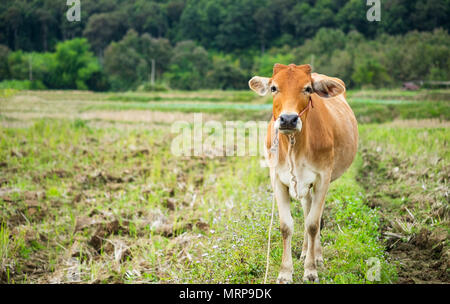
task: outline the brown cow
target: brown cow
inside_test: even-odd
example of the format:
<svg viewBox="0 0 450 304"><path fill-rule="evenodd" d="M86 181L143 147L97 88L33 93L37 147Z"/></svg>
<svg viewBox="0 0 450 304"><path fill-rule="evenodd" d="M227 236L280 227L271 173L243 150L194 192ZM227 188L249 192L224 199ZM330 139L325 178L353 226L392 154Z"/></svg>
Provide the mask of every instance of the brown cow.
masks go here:
<svg viewBox="0 0 450 304"><path fill-rule="evenodd" d="M296 66L295 64L286 65L276 64L273 69L273 76L269 78L255 76L249 82L250 88L263 97L270 91L273 96L273 115L268 127L266 150L270 160L278 156L277 163L270 167L270 174L278 209L283 242L283 251L282 262L277 282L282 283L292 283L293 264L291 250L291 240L293 232L293 221L290 210L290 196L301 201L305 217L305 229L303 247L301 257L305 259L304 281L318 282L317 266L323 264L322 250L320 242L320 225L325 199L330 183L340 177L352 163L357 152L358 136L357 123L353 112L345 99L345 85L342 80L311 72L311 67L307 65ZM267 152L274 149L278 150L276 154Z"/></svg>

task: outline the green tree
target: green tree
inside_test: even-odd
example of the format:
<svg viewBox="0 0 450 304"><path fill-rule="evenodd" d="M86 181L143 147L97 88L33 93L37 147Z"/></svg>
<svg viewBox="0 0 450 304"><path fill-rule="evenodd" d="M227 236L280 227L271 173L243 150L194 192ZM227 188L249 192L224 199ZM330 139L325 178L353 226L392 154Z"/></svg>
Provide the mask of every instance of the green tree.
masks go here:
<svg viewBox="0 0 450 304"><path fill-rule="evenodd" d="M117 90L136 88L139 82L143 80L142 74L144 70L148 69L147 63L139 52L139 36L134 30L130 30L121 41L111 43L105 51L104 64L105 69L110 79L112 89Z"/></svg>
<svg viewBox="0 0 450 304"><path fill-rule="evenodd" d="M150 78L152 60L155 60L156 75L160 78L163 72L167 70L171 59L172 48L168 40L163 38L154 38L147 34L139 35L136 31L131 30L118 42L114 42L105 50L104 65L105 69L110 78L112 89L117 90L132 89L137 87L140 83L148 81Z"/></svg>
<svg viewBox="0 0 450 304"><path fill-rule="evenodd" d="M155 37L164 37L168 29L168 18L166 10L164 5L155 1L137 0L132 6L129 11L130 15L129 22L132 28L136 30L139 33L148 33Z"/></svg>
<svg viewBox="0 0 450 304"><path fill-rule="evenodd" d="M11 79L24 80L29 79L29 64L27 59L25 55L22 51L18 50L20 51L13 52L9 54L8 59L9 74L11 77Z"/></svg>
<svg viewBox="0 0 450 304"><path fill-rule="evenodd" d="M339 28L345 32L348 32L352 30L356 30L360 32L367 37L373 37L377 31L379 27L378 22L368 22L366 14L369 7L366 5L366 1L354 0L350 0L340 9L336 17L337 24L339 25Z"/></svg>
<svg viewBox="0 0 450 304"><path fill-rule="evenodd" d="M226 7L223 2L207 0L187 0L185 8L181 15L177 40L180 41L188 39L194 40L198 42L203 46L209 48L217 48L220 32L219 28L224 22L225 15L227 14Z"/></svg>
<svg viewBox="0 0 450 304"><path fill-rule="evenodd" d="M219 33L216 37L216 41L215 45L221 50L227 51L229 52L233 50L242 50L248 48L249 41L260 41L258 35L258 31L256 27L256 23L254 18L248 18L255 13L262 4L262 0L238 0L236 1L232 1L233 5L230 5L226 10L223 21L219 26Z"/></svg>
<svg viewBox="0 0 450 304"><path fill-rule="evenodd" d="M313 37L321 28L332 27L336 27L336 16L337 11L334 11L336 2L328 0L320 0L315 2L314 7L305 1L299 1L287 14L288 22L291 23L294 29L294 35L296 39L309 38Z"/></svg>
<svg viewBox="0 0 450 304"><path fill-rule="evenodd" d="M162 73L167 70L172 56L172 47L168 39L162 38L154 38L146 33L141 36L140 46L139 51L142 55L147 64L150 68L152 64L152 60L155 60L155 65L157 77L161 77Z"/></svg>
<svg viewBox="0 0 450 304"><path fill-rule="evenodd" d="M8 79L10 75L8 61L8 57L10 53L10 49L6 46L4 45L0 45L0 81L6 79Z"/></svg>
<svg viewBox="0 0 450 304"><path fill-rule="evenodd" d="M9 78L17 80L26 80L30 81L31 87L29 88L43 88L48 87L53 88L55 87L53 82L57 77L55 70L55 66L54 54L50 53L25 53L21 51L17 51L9 53L8 58L8 64Z"/></svg>
<svg viewBox="0 0 450 304"><path fill-rule="evenodd" d="M25 20L25 7L23 2L20 2L16 5L12 5L2 12L2 23L4 22L6 25L6 29L9 35L8 44L13 50L18 50L21 46L21 38L19 35L19 31L23 24Z"/></svg>
<svg viewBox="0 0 450 304"><path fill-rule="evenodd" d="M366 15L368 8L366 1L358 0L201 0L82 0L82 18L80 22L68 22L65 17L67 10L66 1L44 0L1 0L0 5L0 44L7 45L11 50L36 51L52 51L58 42L79 37L87 37L97 54L113 41L118 41L130 28L135 30L141 35L147 32L154 37L169 39L172 44L184 40L191 39L208 49L237 53L265 49L286 44L293 46L301 45L305 39L311 38L322 28L340 28L345 34L356 29L367 38L374 38L379 34L402 35L414 30L431 31L437 28L450 29L450 0L396 0L382 1L382 15L381 22L367 22Z"/></svg>
<svg viewBox="0 0 450 304"><path fill-rule="evenodd" d="M229 56L214 56L210 71L208 71L207 76L209 84L207 84L210 88L227 90L228 89L246 89L249 75L242 70L239 65L239 61L233 62Z"/></svg>
<svg viewBox="0 0 450 304"><path fill-rule="evenodd" d="M97 59L94 56L89 50L90 46L85 38L74 38L76 39L66 41L58 44L56 47L55 60L56 65L55 72L55 76L58 78L55 81L57 87L67 89L88 89L87 83L94 73L100 72L100 66Z"/></svg>
<svg viewBox="0 0 450 304"><path fill-rule="evenodd" d="M114 12L116 13L107 13L95 14L90 17L87 24L86 28L84 29L83 36L87 38L93 49L101 58L104 50L112 41L117 41L121 39L126 32L126 28L124 24L125 16L121 13Z"/></svg>
<svg viewBox="0 0 450 304"><path fill-rule="evenodd" d="M207 80L206 76L211 64L208 54L204 48L196 45L194 41L182 41L176 45L173 51L173 55L169 69L165 76L171 87L178 89L189 90L193 90L207 87Z"/></svg>
<svg viewBox="0 0 450 304"><path fill-rule="evenodd" d="M276 48L270 52L268 52L263 55L256 58L254 64L253 70L255 75L258 75L266 77L270 77L273 72L273 67L275 63L286 64L286 65L294 63L294 58L292 54L288 52L279 52Z"/></svg>
<svg viewBox="0 0 450 304"><path fill-rule="evenodd" d="M253 17L256 23L256 27L258 36L260 43L261 49L261 53L264 53L267 46L276 34L275 29L273 25L275 20L274 12L267 6L262 6L257 9L253 15Z"/></svg>
<svg viewBox="0 0 450 304"><path fill-rule="evenodd" d="M352 79L356 86L363 87L381 87L385 86L391 82L391 80L386 70L377 60L370 58L369 59L365 58L355 63L355 67L354 71L352 75Z"/></svg>
<svg viewBox="0 0 450 304"><path fill-rule="evenodd" d="M415 29L423 31L431 31L436 28L444 26L448 27L450 23L449 17L450 15L450 0L429 0L427 1L417 1L415 5L415 9L411 17L411 22L415 25Z"/></svg>
<svg viewBox="0 0 450 304"><path fill-rule="evenodd" d="M169 27L175 27L178 23L185 7L185 2L182 0L175 0L169 2L166 7L168 22Z"/></svg>

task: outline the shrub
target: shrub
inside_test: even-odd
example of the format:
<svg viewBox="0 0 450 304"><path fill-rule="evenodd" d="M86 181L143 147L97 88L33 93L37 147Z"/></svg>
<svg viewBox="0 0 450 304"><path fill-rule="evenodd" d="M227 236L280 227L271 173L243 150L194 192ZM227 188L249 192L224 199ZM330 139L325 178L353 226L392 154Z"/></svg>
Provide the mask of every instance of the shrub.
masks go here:
<svg viewBox="0 0 450 304"><path fill-rule="evenodd" d="M45 90L46 86L39 80L32 81L28 80L5 80L1 82L0 83L0 89L5 89L24 90Z"/></svg>
<svg viewBox="0 0 450 304"><path fill-rule="evenodd" d="M27 89L41 89L46 87L50 88L65 89L95 89L102 86L92 77L97 77L101 75L100 70L100 66L97 60L89 50L89 45L86 39L78 39L69 40L58 44L55 53L25 53L21 51L11 52L8 57L8 66L10 78L18 80L28 80L32 79Z"/></svg>
<svg viewBox="0 0 450 304"><path fill-rule="evenodd" d="M392 82L385 68L375 59L369 58L355 64L355 70L351 77L354 82L356 86L363 87L368 87L372 86L380 87L385 86Z"/></svg>
<svg viewBox="0 0 450 304"><path fill-rule="evenodd" d="M138 91L151 92L163 92L168 91L168 87L164 84L163 83L159 83L151 84L150 82L146 82L144 83L138 87Z"/></svg>
<svg viewBox="0 0 450 304"><path fill-rule="evenodd" d="M85 38L76 38L75 39L66 41L58 44L56 47L55 60L56 65L54 75L58 76L53 81L56 87L66 89L79 89L84 90L88 89L87 83L93 74L100 72L100 66L97 59L94 57L93 53L89 51L90 46Z"/></svg>
<svg viewBox="0 0 450 304"><path fill-rule="evenodd" d="M213 59L213 63L211 68L207 75L208 81L207 86L210 88L221 89L225 90L230 89L246 89L249 75L242 70L239 65L239 61L233 62L230 57L215 56Z"/></svg>

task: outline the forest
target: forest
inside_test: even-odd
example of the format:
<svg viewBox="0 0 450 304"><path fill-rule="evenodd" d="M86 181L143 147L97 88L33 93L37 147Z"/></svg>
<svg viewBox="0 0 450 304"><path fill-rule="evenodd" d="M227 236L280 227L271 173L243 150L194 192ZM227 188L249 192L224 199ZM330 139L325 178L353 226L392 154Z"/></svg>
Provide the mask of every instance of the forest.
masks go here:
<svg viewBox="0 0 450 304"><path fill-rule="evenodd" d="M371 7L361 0L300 0L220 0L155 0L151 1L81 0L81 21L69 22L65 16L69 7L65 1L47 0L7 0L0 2L0 86L22 89L76 89L102 91L142 90L147 91L174 89L190 90L205 89L245 89L250 76L254 74L269 75L274 62L299 64L311 63L315 71L339 77L351 88L397 87L406 81L432 80L437 81L449 80L450 72L449 0L415 1L396 0L382 1L380 22L368 22L366 12ZM153 61L156 83L151 79Z"/></svg>

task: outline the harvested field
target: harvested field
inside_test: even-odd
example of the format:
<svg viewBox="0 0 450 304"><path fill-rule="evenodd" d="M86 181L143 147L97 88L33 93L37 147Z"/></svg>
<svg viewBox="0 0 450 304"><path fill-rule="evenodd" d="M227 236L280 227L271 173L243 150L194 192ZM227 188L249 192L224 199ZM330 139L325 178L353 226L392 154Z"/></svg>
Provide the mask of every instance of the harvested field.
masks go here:
<svg viewBox="0 0 450 304"><path fill-rule="evenodd" d="M103 94L73 91L26 91L0 100L0 283L261 283L264 277L266 244L272 198L267 168L261 166L262 156L226 157L176 156L170 151L175 134L171 132L172 123L179 121L193 122L194 113L203 112L203 121L250 120L267 121L271 113L267 101L241 92L204 91L194 92ZM357 158L349 171L332 185L327 197L322 234L325 263L319 274L322 283L449 283L449 202L448 181L450 173L449 126L449 100L417 100L429 96L427 92L414 93L363 91L349 93L351 104L360 123L360 148ZM301 282L303 266L300 256L303 237L303 217L300 202L292 201L292 211L295 222L293 242L294 282ZM277 217L271 238L269 282L275 283L282 251L280 230ZM403 103L384 105L380 103L352 101L352 97L362 99L407 101L408 108ZM379 275L375 280L368 274L378 266ZM422 102L430 102L433 106L423 110ZM241 102L252 106L239 109ZM193 105L181 109L180 103Z"/></svg>

